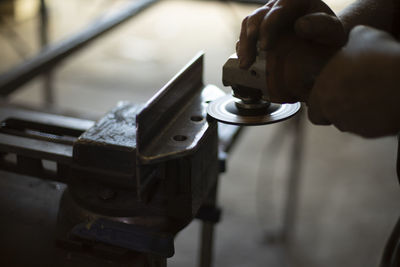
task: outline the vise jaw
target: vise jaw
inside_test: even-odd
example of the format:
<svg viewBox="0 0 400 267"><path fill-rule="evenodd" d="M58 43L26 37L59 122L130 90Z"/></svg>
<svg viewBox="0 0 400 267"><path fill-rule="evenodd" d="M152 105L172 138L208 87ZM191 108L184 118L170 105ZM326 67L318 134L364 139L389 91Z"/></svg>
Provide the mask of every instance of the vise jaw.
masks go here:
<svg viewBox="0 0 400 267"><path fill-rule="evenodd" d="M202 81L203 63L203 55L199 55L191 62L144 105L138 105L127 102L121 102L94 125L86 131L73 143L73 164L71 168L73 182L72 186L76 188L74 196L84 202L91 198L87 196L94 182L112 186L128 192L132 202L115 202L120 204L120 210L127 210L126 214L122 213L118 216L133 216L137 210L148 213L188 220L192 219L210 190L215 183L219 172L218 155L218 138L217 123L206 119L205 105L223 94L219 89L212 85L205 86ZM97 200L90 204L96 205Z"/></svg>

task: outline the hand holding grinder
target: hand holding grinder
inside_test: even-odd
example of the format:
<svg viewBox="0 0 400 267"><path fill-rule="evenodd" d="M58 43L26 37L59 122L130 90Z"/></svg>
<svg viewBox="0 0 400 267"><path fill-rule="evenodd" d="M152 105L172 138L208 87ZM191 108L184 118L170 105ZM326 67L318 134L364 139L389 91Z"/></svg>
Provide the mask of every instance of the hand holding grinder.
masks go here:
<svg viewBox="0 0 400 267"><path fill-rule="evenodd" d="M273 50L263 51L259 49L256 59L248 69L239 68L239 60L236 54L232 55L223 66L223 85L232 87L232 95L228 95L213 102L208 106L208 114L219 121L225 123L239 125L260 125L278 122L290 118L300 110L300 102L306 102L309 94L316 78L324 66L337 50L338 46L328 46L300 38L292 32L281 35Z"/></svg>

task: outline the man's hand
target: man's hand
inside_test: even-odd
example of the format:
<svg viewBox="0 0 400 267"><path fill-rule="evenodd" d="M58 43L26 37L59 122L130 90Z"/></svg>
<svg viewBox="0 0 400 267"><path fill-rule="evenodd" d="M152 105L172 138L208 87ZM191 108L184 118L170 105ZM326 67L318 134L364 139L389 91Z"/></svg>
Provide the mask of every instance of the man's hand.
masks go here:
<svg viewBox="0 0 400 267"><path fill-rule="evenodd" d="M376 137L398 133L400 125L400 44L388 33L364 26L357 26L350 32L348 44L335 55L323 69L314 86L307 102L310 121L317 124L332 124L342 131L347 131L367 137Z"/></svg>
<svg viewBox="0 0 400 267"><path fill-rule="evenodd" d="M240 62L240 67L247 68L253 63L257 54L257 42L260 49L265 50L273 49L277 41L281 36L295 31L298 36L321 44L338 47L342 46L346 41L346 37L341 23L334 13L325 3L320 0L270 0L267 4L256 10L250 15L243 20L241 30L239 41L236 47L237 52Z"/></svg>

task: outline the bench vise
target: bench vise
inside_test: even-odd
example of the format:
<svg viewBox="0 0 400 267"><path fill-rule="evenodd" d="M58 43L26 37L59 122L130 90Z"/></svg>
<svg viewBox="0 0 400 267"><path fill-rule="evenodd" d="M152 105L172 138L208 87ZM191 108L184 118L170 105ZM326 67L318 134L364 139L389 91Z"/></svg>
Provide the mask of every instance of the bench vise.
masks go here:
<svg viewBox="0 0 400 267"><path fill-rule="evenodd" d="M57 222L57 240L59 245L69 251L88 252L106 248L116 254L114 258L131 261L136 252L151 254L163 259L174 255L173 239L175 234L183 228L197 216L205 220L218 220L219 214L215 206L217 179L222 166L218 156L228 151L239 132L240 127L224 125L219 129L216 121L207 117L206 110L207 104L225 94L216 86L202 84L203 56L201 53L193 60L144 105L122 102L96 122L74 118L4 107L0 109L0 169L7 171L64 183L68 185L61 198ZM207 204L213 207L212 213L203 211Z"/></svg>

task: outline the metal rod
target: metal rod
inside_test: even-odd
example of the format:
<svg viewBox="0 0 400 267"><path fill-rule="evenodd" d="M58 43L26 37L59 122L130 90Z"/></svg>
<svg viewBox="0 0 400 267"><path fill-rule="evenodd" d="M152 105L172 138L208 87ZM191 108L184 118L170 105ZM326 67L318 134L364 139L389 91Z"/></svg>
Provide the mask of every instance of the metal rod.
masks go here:
<svg viewBox="0 0 400 267"><path fill-rule="evenodd" d="M111 15L105 15L96 20L85 29L75 34L71 37L65 40L44 49L39 54L8 71L4 73L0 76L0 96L6 96L10 94L18 88L31 80L37 76L51 69L57 64L95 39L136 15L160 0L139 0L129 4Z"/></svg>
<svg viewBox="0 0 400 267"><path fill-rule="evenodd" d="M1 28L4 29L4 32L0 32L0 35L3 34L10 44L12 48L17 54L20 58L24 59L26 58L29 51L29 47L25 41L18 32L13 27L5 17L0 16L0 24L4 24L4 27Z"/></svg>
<svg viewBox="0 0 400 267"><path fill-rule="evenodd" d="M40 14L39 27L40 45L42 50L46 48L49 42L49 21L47 5L45 0L40 0ZM53 76L51 71L47 71L43 76L43 89L44 103L50 107L55 102L53 83Z"/></svg>
<svg viewBox="0 0 400 267"><path fill-rule="evenodd" d="M215 223L211 222L203 221L201 227L201 233L199 263L198 267L211 267L213 259L214 241L214 237ZM205 203L211 205L216 206L218 190L218 177L216 183L212 189Z"/></svg>
<svg viewBox="0 0 400 267"><path fill-rule="evenodd" d="M293 119L294 133L294 143L292 148L290 168L288 178L285 207L284 209L283 226L281 237L283 242L289 242L293 236L295 225L295 219L297 214L297 210L299 197L299 185L301 181L301 169L302 165L304 141L304 137L305 127L303 117L303 113L302 111Z"/></svg>
<svg viewBox="0 0 400 267"><path fill-rule="evenodd" d="M206 222L202 222L201 231L201 241L200 260L199 267L211 267L212 265L212 261L214 234L215 223Z"/></svg>

